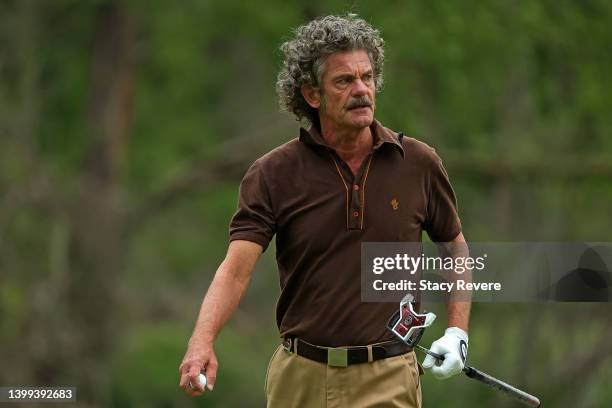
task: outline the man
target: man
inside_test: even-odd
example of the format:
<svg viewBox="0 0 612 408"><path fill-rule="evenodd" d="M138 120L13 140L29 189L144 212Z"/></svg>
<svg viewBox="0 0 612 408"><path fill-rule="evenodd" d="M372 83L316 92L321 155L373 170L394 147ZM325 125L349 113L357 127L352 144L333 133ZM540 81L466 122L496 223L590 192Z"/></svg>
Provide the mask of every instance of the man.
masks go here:
<svg viewBox="0 0 612 408"><path fill-rule="evenodd" d="M354 15L344 17L330 16L315 20L296 29L295 38L280 46L286 57L276 85L281 106L299 119L310 121L310 130L300 129L300 137L275 149L256 161L247 172L241 184L238 210L231 221L229 249L204 299L196 326L180 369L180 386L191 396L204 392L197 384L198 373L205 372L209 391L214 387L218 363L213 348L215 338L238 304L258 258L275 234L281 291L277 307L277 322L283 340L272 357L266 378L266 394L269 407L351 407L380 406L421 407L420 373L414 352L391 336L384 326L397 307L396 303L365 303L360 301L360 242L403 241L420 242L423 228L435 242L464 242L453 191L439 157L427 145L387 129L374 119L375 93L382 86L383 42L378 31ZM467 342L469 303L449 302L447 306L448 327L446 334L431 347L446 358L441 365L427 358L423 366L430 367L437 377L444 378L460 372L464 362L459 342Z"/></svg>

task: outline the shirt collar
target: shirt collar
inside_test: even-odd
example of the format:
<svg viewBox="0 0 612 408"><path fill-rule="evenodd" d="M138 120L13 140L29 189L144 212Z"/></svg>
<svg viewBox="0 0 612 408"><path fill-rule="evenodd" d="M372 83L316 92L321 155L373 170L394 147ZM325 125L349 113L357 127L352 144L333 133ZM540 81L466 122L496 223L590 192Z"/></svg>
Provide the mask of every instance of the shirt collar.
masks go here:
<svg viewBox="0 0 612 408"><path fill-rule="evenodd" d="M374 139L373 150L377 149L384 144L387 143L394 145L399 151L403 158L404 156L404 152L401 141L403 134L394 132L391 130L385 127L375 119L370 126ZM323 138L319 130L316 126L311 126L307 131L304 127L300 128L300 134L299 139L300 141L310 145L317 145L329 147Z"/></svg>

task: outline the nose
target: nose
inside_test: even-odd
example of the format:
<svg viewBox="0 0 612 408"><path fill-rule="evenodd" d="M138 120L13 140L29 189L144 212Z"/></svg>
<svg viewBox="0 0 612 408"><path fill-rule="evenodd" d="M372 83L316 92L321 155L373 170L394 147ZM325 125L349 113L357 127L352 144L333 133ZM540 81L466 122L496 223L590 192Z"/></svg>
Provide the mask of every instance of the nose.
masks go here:
<svg viewBox="0 0 612 408"><path fill-rule="evenodd" d="M369 88L365 82L360 78L357 78L354 82L353 84L352 93L354 96L359 96L367 94L369 92Z"/></svg>

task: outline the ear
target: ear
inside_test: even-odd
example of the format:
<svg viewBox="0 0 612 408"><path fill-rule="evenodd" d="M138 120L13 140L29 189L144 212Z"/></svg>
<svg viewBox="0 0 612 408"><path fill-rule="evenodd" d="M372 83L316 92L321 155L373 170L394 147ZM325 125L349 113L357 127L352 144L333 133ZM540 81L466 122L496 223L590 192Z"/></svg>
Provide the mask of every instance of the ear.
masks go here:
<svg viewBox="0 0 612 408"><path fill-rule="evenodd" d="M310 86L306 85L301 85L300 90L302 95L308 104L313 108L318 109L321 104L320 96L320 92L318 88L314 88Z"/></svg>

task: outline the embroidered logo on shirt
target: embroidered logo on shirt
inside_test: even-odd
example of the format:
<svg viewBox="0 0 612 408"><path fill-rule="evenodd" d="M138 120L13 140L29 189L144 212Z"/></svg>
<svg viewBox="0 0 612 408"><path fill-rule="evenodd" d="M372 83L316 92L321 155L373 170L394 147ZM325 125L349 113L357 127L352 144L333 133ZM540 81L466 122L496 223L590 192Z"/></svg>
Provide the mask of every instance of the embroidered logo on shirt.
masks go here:
<svg viewBox="0 0 612 408"><path fill-rule="evenodd" d="M393 209L393 210L397 210L399 207L399 202L396 198L392 199L390 203Z"/></svg>

